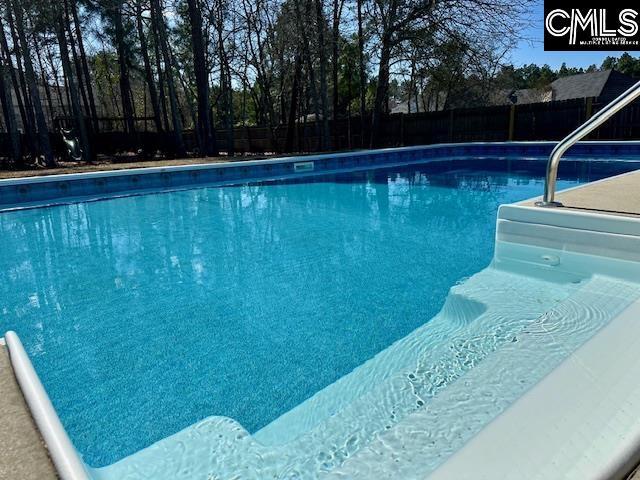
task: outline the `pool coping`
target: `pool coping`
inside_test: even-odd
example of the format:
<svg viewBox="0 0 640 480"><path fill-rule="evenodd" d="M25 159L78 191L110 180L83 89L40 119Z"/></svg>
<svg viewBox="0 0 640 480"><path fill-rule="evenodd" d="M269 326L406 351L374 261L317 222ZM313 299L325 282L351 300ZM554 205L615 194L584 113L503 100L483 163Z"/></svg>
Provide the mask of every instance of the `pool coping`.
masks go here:
<svg viewBox="0 0 640 480"><path fill-rule="evenodd" d="M0 451L0 478L19 478L25 480L54 480L59 478L44 441L27 405L20 387L17 381L3 337L0 337L0 393L0 436L2 447Z"/></svg>
<svg viewBox="0 0 640 480"><path fill-rule="evenodd" d="M54 408L17 334L12 331L7 331L4 336L5 345L9 354L9 359L19 386L31 414L46 445L51 459L61 480L89 480L90 478L78 453L73 445Z"/></svg>

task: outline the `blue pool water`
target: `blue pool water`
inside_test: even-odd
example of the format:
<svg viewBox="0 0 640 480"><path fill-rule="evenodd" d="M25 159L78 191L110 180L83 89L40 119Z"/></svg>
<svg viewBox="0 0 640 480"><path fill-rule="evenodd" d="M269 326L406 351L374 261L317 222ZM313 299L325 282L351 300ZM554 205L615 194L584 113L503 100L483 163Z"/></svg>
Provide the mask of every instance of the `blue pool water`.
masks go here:
<svg viewBox="0 0 640 480"><path fill-rule="evenodd" d="M348 173L304 179L185 190L1 213L0 226L3 247L0 251L0 331L17 330L68 432L89 466L107 465L214 414L233 418L253 433L429 320L440 310L451 286L487 266L492 257L497 206L535 196L542 192L542 172L528 164L473 165L461 162L439 167L426 165ZM559 189L623 170L625 166L609 166L606 171L576 168L558 182Z"/></svg>

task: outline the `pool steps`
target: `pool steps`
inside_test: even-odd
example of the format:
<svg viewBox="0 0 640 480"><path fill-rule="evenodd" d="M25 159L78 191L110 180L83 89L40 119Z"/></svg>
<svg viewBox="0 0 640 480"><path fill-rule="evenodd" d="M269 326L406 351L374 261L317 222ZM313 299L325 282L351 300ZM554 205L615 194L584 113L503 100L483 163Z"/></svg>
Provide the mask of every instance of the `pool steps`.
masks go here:
<svg viewBox="0 0 640 480"><path fill-rule="evenodd" d="M425 363L440 364L437 375L444 375L450 365L461 365L456 360L457 350L451 348L454 339L462 334L460 324L451 324L446 316L442 314L341 379L252 436L234 421L213 416L115 464L95 471L99 479L130 478L172 478L182 465L181 451L186 450L197 456L198 451L207 459L197 467L201 476L216 475L225 478L241 465L251 466L253 474L246 473L243 478L264 478L281 475L285 472L297 472L301 478L315 478L316 473L326 472L354 454L370 438L401 420L404 415L418 408L418 401L429 402L429 395L405 395L412 382L410 375L418 377L425 374L416 371L418 359L426 354ZM539 295L549 297L547 285L540 281L531 282L515 275L490 271L479 273L463 284L454 288L457 296L478 299L491 292L487 284L501 283L505 274L513 293L508 311L527 309L523 323L534 321L543 312L537 298L525 306L518 299L534 287ZM489 328L495 329L505 312L499 308L478 317L467 326L475 333L463 333L487 339L488 355L494 347L492 339L482 334ZM472 365L467 365L454 372L459 376ZM443 392L444 383L434 393ZM430 335L431 331L437 332L437 339ZM394 419L393 409L399 416ZM453 377L444 379L450 383Z"/></svg>
<svg viewBox="0 0 640 480"><path fill-rule="evenodd" d="M516 315L524 322L533 321L545 312L541 305L550 306L564 298L568 293L546 293L547 284L540 281L530 282L520 275L502 272L495 269L487 269L471 277L463 283L452 288L441 311L431 320L425 318L425 324L377 355L372 359L260 430L254 436L259 442L269 445L283 443L283 439L292 441L296 430L301 435L326 419L345 408L357 410L366 407L371 392L377 388L379 397L389 399L389 385L383 382L405 382L416 368L417 359L436 367L440 365L455 366L455 375L462 375L472 365L461 365L457 363L458 350L455 343L469 336L491 342L496 339L486 339L486 332L494 332L502 318ZM509 292L509 301L496 304L496 296ZM520 300L529 290L535 299ZM339 427L340 420L332 419L332 431ZM486 344L488 354L498 345ZM503 341L508 333L500 332ZM444 374L447 369L441 369L437 375ZM460 317L454 317L453 312L461 313ZM446 380L450 382L454 377L448 376ZM351 403L361 401L359 406ZM399 371L405 374L398 377ZM575 287L568 285L567 290Z"/></svg>
<svg viewBox="0 0 640 480"><path fill-rule="evenodd" d="M508 342L478 364L466 375L448 387L423 410L406 417L394 430L381 434L362 450L342 465L328 477L363 479L374 474L377 479L408 478L422 478L438 467L489 424L486 418L497 419L512 404L517 403L522 396L564 361L566 357L584 342L600 331L612 318L630 303L621 293L639 295L640 286L602 277L591 279L573 295L515 333L516 342ZM576 331L572 326L586 314L590 321ZM462 417L454 430L447 429L452 417ZM467 478L514 478L494 476L473 476L474 471L467 471ZM519 478L527 478L525 465L518 465ZM511 437L510 441L526 443L525 437ZM558 476L550 475L542 478L566 478L558 472ZM502 460L508 464L508 454ZM464 478L454 476L440 478ZM591 302L587 308L585 300ZM456 405L454 412L451 405Z"/></svg>
<svg viewBox="0 0 640 480"><path fill-rule="evenodd" d="M523 472L536 479L557 478L596 479L600 480L625 479L640 461L640 386L637 380L640 376L640 363L636 357L640 346L640 301L636 301L615 319L547 376L533 389L511 406L431 475L434 480L467 479L523 478Z"/></svg>

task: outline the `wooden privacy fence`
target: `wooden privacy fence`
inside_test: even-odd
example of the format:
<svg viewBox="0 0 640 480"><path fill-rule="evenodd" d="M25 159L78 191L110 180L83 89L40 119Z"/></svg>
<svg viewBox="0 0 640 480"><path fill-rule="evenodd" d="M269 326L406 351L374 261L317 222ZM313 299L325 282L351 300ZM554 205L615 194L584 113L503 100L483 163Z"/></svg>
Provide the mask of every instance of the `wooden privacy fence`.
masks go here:
<svg viewBox="0 0 640 480"><path fill-rule="evenodd" d="M435 112L389 115L382 117L380 131L373 143L373 147L387 147L442 143L485 141L511 141L560 140L589 118L604 106L592 98L519 105L457 109ZM263 127L234 128L233 142L236 152L249 152L284 151L288 128L284 125L272 129ZM340 150L369 147L371 136L371 120L367 117L363 123L359 116L330 122L331 139L330 143L332 150ZM640 103L636 101L587 138L609 140L640 139ZM320 144L316 123L296 124L292 150L302 152L320 151ZM217 130L217 138L221 149L225 149L229 139L227 130Z"/></svg>
<svg viewBox="0 0 640 480"><path fill-rule="evenodd" d="M380 131L374 140L372 147L389 147L439 143L485 141L503 141L560 140L604 106L593 98L519 105L472 108L420 113L388 115L382 116ZM272 127L235 127L231 138L228 130L217 129L216 136L221 152L227 151L232 140L235 153L296 152L321 152L320 136L321 125L312 122L296 124L291 132L285 124ZM158 151L172 155L172 138L170 133L158 133L147 129L148 119L145 119L145 129L132 133L117 131L103 131L92 134L92 143L95 153L109 155L125 152L143 152L147 154ZM371 136L371 118L350 117L329 122L331 150L369 148ZM635 102L610 120L587 138L609 140L640 139L640 102ZM193 131L185 131L184 136L185 145L189 151L197 151L197 140ZM9 149L8 135L0 132L0 156L7 156ZM54 133L52 137L54 147L59 154L64 153L59 135ZM108 119L108 122L100 120L97 124L104 125L109 124L117 127L119 119Z"/></svg>

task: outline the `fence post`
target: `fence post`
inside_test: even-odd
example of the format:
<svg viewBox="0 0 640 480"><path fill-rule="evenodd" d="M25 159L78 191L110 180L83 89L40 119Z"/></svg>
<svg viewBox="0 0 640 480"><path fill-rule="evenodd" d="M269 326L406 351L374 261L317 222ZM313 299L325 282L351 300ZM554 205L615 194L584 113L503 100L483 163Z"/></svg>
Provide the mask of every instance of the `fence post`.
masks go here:
<svg viewBox="0 0 640 480"><path fill-rule="evenodd" d="M585 122L587 121L592 117L593 113L593 97L589 97L585 99ZM590 136L591 135L586 135L583 140L588 140ZM598 136L599 139L599 130L597 134Z"/></svg>
<svg viewBox="0 0 640 480"><path fill-rule="evenodd" d="M586 100L585 122L589 120L591 117L593 113L593 97L588 97Z"/></svg>
<svg viewBox="0 0 640 480"><path fill-rule="evenodd" d="M400 113L400 146L404 146L404 129L405 125L404 118L404 113Z"/></svg>
<svg viewBox="0 0 640 480"><path fill-rule="evenodd" d="M515 127L515 121L516 105L512 104L510 108L509 115L509 124L508 137L508 141L513 141L514 139Z"/></svg>

